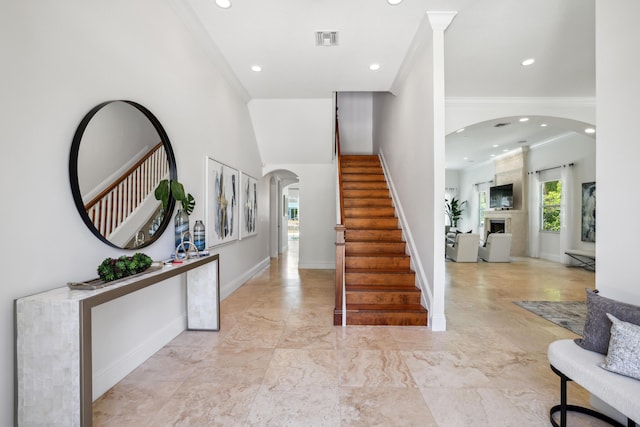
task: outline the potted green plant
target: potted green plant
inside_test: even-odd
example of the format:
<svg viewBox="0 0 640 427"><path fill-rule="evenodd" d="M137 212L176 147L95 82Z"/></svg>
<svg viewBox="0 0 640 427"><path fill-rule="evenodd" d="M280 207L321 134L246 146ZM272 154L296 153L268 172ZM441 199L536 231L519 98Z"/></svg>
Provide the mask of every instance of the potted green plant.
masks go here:
<svg viewBox="0 0 640 427"><path fill-rule="evenodd" d="M180 182L173 180L165 180L160 181L154 192L155 198L162 202L162 209L166 211L169 202L170 196L173 196L176 201L180 202L182 208L188 216L191 214L195 206L195 200L191 194L185 192L184 187Z"/></svg>
<svg viewBox="0 0 640 427"><path fill-rule="evenodd" d="M455 197L452 197L451 200L445 199L445 212L449 219L450 227L457 227L458 222L461 217L463 210L464 205L466 204L466 200L461 202Z"/></svg>
<svg viewBox="0 0 640 427"><path fill-rule="evenodd" d="M182 205L178 210L174 219L175 233L175 248L183 248L182 243L190 240L189 235L189 216L193 211L195 204L195 200L192 195L186 192L183 186L180 182L173 180L162 180L156 188L154 194L156 199L162 202L162 210L166 211L171 196ZM188 244L184 249L188 250Z"/></svg>

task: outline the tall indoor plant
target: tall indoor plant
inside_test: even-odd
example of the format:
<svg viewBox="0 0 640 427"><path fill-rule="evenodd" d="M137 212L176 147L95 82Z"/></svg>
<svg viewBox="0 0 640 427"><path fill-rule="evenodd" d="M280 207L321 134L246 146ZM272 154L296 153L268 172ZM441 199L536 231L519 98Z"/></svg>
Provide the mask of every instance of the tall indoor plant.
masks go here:
<svg viewBox="0 0 640 427"><path fill-rule="evenodd" d="M464 205L466 204L466 200L461 202L455 197L452 197L451 200L445 199L445 212L449 219L450 227L457 227L458 222L461 217L463 210Z"/></svg>

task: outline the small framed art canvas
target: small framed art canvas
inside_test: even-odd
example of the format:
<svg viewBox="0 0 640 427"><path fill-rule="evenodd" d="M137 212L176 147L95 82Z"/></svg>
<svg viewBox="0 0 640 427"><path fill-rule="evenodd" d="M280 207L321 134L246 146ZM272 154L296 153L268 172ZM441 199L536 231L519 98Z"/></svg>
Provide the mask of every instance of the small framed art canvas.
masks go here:
<svg viewBox="0 0 640 427"><path fill-rule="evenodd" d="M238 239L240 226L239 215L239 171L208 157L206 167L206 214L207 246L214 246L230 242Z"/></svg>
<svg viewBox="0 0 640 427"><path fill-rule="evenodd" d="M240 238L248 237L257 234L257 215L258 211L257 202L257 179L244 173L241 173L241 224L241 234Z"/></svg>

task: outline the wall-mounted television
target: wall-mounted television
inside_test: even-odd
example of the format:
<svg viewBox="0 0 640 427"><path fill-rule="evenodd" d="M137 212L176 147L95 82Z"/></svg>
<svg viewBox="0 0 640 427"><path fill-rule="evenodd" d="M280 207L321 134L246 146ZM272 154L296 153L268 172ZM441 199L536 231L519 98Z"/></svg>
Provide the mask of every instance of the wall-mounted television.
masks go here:
<svg viewBox="0 0 640 427"><path fill-rule="evenodd" d="M507 184L503 185L490 187L489 192L489 208L505 209L509 209L513 208L513 184Z"/></svg>

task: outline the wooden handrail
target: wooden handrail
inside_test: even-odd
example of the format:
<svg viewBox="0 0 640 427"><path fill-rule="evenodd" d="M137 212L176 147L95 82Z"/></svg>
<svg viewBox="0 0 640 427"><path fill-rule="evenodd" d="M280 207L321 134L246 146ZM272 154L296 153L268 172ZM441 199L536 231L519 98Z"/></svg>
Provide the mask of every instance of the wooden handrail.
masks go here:
<svg viewBox="0 0 640 427"><path fill-rule="evenodd" d="M119 178L93 198L89 203L85 204L86 211L90 209L97 203L124 181L137 169L147 160L159 149L163 147L163 143L161 142L155 146L143 157L137 162L123 173Z"/></svg>
<svg viewBox="0 0 640 427"><path fill-rule="evenodd" d="M338 117L336 110L335 127L337 154L338 178L340 197L339 196L340 209L340 223L343 224L344 222L344 206L342 194L343 194L342 172L341 163L341 151L340 138Z"/></svg>
<svg viewBox="0 0 640 427"><path fill-rule="evenodd" d="M338 189L339 193L338 202L340 205L340 223L335 227L336 233L336 263L335 286L335 297L334 320L334 325L346 325L346 312L344 304L345 280L345 237L344 214L343 189L341 163L341 153L339 127L337 108L337 93L336 96L336 104L335 127L336 146L338 177Z"/></svg>

